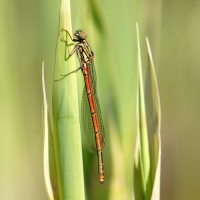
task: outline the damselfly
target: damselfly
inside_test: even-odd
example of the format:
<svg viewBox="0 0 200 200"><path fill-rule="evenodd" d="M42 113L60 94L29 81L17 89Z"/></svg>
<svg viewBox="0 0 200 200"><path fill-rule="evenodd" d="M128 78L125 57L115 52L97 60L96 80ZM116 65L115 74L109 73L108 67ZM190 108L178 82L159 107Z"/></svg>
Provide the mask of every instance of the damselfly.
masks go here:
<svg viewBox="0 0 200 200"><path fill-rule="evenodd" d="M85 85L82 96L81 114L83 131L85 136L87 146L89 151L93 153L97 153L98 159L98 164L99 182L102 183L104 182L104 170L103 161L102 150L105 144L105 135L102 118L99 101L96 88L97 88L96 84L97 79L94 64L94 54L86 40L87 36L86 33L81 30L77 30L74 34L74 39L67 30L61 29L66 32L69 36L73 42L77 42L74 48L70 54L68 49L69 56L71 56L76 52L80 64L79 68L63 76L68 76L68 75L81 69L84 77ZM67 48L68 46L67 40L62 39L64 43L65 41Z"/></svg>

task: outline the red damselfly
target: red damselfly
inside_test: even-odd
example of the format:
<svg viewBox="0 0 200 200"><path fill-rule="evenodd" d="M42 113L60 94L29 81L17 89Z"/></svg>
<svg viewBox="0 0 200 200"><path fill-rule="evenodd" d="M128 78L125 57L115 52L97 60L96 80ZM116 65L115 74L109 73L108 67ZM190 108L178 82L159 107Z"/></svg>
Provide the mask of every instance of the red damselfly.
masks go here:
<svg viewBox="0 0 200 200"><path fill-rule="evenodd" d="M93 153L97 153L98 159L98 164L99 182L102 183L104 182L104 168L103 161L102 150L105 144L105 135L100 106L98 97L97 92L97 80L96 73L94 65L94 54L86 40L87 36L86 33L81 30L77 30L74 34L74 38L70 35L68 31L64 29L61 30L66 32L72 41L77 43L74 48L70 54L69 49L68 49L69 57L76 53L80 64L79 68L63 76L67 76L72 73L76 72L81 69L84 77L85 85L82 96L81 111L81 115L83 131L85 136L87 146L89 151ZM68 47L68 42L62 38L61 40L66 43L67 49Z"/></svg>

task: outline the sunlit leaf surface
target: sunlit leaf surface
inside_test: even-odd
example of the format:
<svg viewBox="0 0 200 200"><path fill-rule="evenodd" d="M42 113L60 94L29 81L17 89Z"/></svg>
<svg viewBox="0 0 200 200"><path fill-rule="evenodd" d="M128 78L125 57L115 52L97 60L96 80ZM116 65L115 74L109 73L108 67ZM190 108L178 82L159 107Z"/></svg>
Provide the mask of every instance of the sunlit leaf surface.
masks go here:
<svg viewBox="0 0 200 200"><path fill-rule="evenodd" d="M149 44L147 41L148 57L148 61L147 71L145 79L145 87L143 84L143 79L140 48L139 35L138 25L137 28L138 54L138 77L137 110L137 135L135 156L134 165L134 185L135 199L159 199L160 183L159 185L160 171L160 106L158 90L156 80L152 58Z"/></svg>
<svg viewBox="0 0 200 200"><path fill-rule="evenodd" d="M44 142L44 158L43 156L44 162L44 175L46 188L49 199L53 200L55 199L59 199L58 187L57 172L55 160L55 154L54 150L52 132L49 118L48 105L46 97L45 83L44 74L44 63L43 61L42 70L42 78L43 98L43 122Z"/></svg>
<svg viewBox="0 0 200 200"><path fill-rule="evenodd" d="M74 55L69 59L66 44L63 40L67 40L71 44L70 39L67 35L65 31L62 31L62 29L67 29L71 34L71 17L70 0L62 0L60 9L60 13L58 34L56 50L56 57L54 74L53 95L52 99L53 135L53 144L55 151L56 168L58 184L56 191L48 190L50 194L56 192L54 193L59 193L59 199L68 199L72 200L83 199L85 198L84 189L83 172L82 157L81 144L81 140L79 122L78 102L76 74L72 74L66 77L60 75L65 74L75 69ZM71 46L70 51L72 50L73 46ZM51 188L53 190L56 188Z"/></svg>

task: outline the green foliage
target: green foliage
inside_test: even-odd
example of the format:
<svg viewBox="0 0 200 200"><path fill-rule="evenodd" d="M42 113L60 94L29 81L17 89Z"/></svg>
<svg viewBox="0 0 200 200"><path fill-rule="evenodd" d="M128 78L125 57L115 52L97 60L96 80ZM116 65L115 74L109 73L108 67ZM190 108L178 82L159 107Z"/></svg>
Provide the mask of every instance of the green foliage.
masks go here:
<svg viewBox="0 0 200 200"><path fill-rule="evenodd" d="M51 164L52 165L48 167L51 169L53 164L55 171L49 170L49 176L51 177L51 180L46 178L46 186L50 185L55 188L46 187L50 197L51 190L53 192L51 199L55 198L56 199L85 199L84 190L83 172L82 159L81 144L79 122L78 104L77 89L76 74L75 73L67 77L63 77L62 74L66 74L68 70L74 70L75 68L74 58L70 59L67 59L68 53L65 42L62 41L64 37L67 41L66 32L61 30L63 29L71 30L70 2L67 0L62 0L61 4L60 13L58 34L56 52L56 56L54 76L53 92L52 107L53 114L52 115L53 126L52 133L50 131L47 133L49 138L53 137L53 141L49 147L54 152L55 158ZM45 117L44 119L46 120L49 118ZM57 176L53 176L56 172ZM46 124L50 121L45 121ZM48 170L46 167L45 170Z"/></svg>
<svg viewBox="0 0 200 200"><path fill-rule="evenodd" d="M199 66L200 28L199 24L200 10L199 1L166 1L152 0L148 1L118 0L114 1L104 0L72 0L71 4L72 24L71 33L78 29L83 29L88 35L88 41L95 54L95 65L98 77L98 90L107 139L105 147L103 151L105 167L105 185L99 185L97 175L97 159L95 155L90 154L83 148L84 177L86 198L91 200L102 199L133 199L133 189L136 194L133 176L135 180L133 157L135 150L136 125L137 63L137 47L135 25L136 20L140 28L140 40L142 68L145 75L148 69L148 64L145 37L148 36L152 49L162 102L162 147L163 151L162 164L162 186L161 199L165 200L172 199L188 200L193 196L200 200L199 186L200 181L197 177L199 170L199 112L198 108L200 96L198 85L199 81ZM45 81L48 104L49 118L52 125L52 90L54 82L53 73L55 65L55 51L58 32L60 1L37 0L31 1L18 0L13 1L2 0L0 8L0 22L1 26L0 37L0 109L1 113L0 118L0 178L0 199L26 199L30 200L41 199L47 199L45 188L43 172L43 139L41 107L43 103L41 85L41 62L45 60ZM83 85L83 78L80 72L62 80L64 82L77 75L78 89L78 98L80 102ZM146 88L151 85L143 75L145 104L146 112L149 112L151 98L147 97ZM51 149L47 149L50 155L45 158L45 169L54 159ZM67 60L68 66L62 66L62 73L66 73L80 66L71 66ZM57 171L49 178L53 181L52 188L57 188L58 184ZM51 135L45 139L47 146L52 146ZM53 126L45 126L47 133L53 131ZM141 179L136 178L138 185L142 185ZM153 171L152 177L157 177L157 171ZM49 176L54 167L45 176ZM152 124L157 119L152 117ZM76 56L70 59L77 61ZM150 170L155 168L150 165ZM67 37L64 33L61 37ZM151 149L149 144L149 154Z"/></svg>
<svg viewBox="0 0 200 200"><path fill-rule="evenodd" d="M125 53L118 59L119 63L112 59L113 53L115 53L109 45L116 36L112 37L112 33L109 34L109 29L104 27L104 23L100 15L101 11L100 7L97 7L97 1L90 1L88 5L86 14L82 9L82 15L90 21L86 22L81 22L86 25L86 30L94 35L88 38L95 53L95 65L101 81L101 76L105 77L104 81L100 83L100 98L105 121L105 126L107 130L107 135L108 141L104 150L105 160L105 186L99 186L96 176L90 173L90 170L85 173L86 193L89 199L102 199L102 190L105 190L109 199L128 199L133 198L133 193L137 197L138 191L142 191L142 198L150 199L153 191L155 174L156 174L158 155L155 160L155 153L158 154L158 149L151 151L152 146L148 136L149 132L147 127L146 116L142 78L141 72L139 76L137 114L138 124L138 134L140 137L140 148L136 149L136 153L140 154L134 158L134 137L135 137L133 125L127 122L134 121L134 96L133 84L134 76L130 73L134 68L134 63L130 63L131 69L128 64L122 69L120 63L126 58ZM80 146L74 145L73 141L80 141L80 135L75 136L79 126L79 120L74 120L74 118L78 119L77 110L76 75L72 74L66 78L61 78L60 74L65 74L75 69L73 60L65 57L68 53L64 42L60 39L68 37L61 30L58 35L55 68L53 98L53 136L55 151L55 157L57 169L59 197L61 199L72 199L76 198L76 186L84 188L83 181L79 180L82 176L80 171L77 178L77 169L73 166L75 162L77 166L81 166L81 155L77 156L76 151L80 153ZM61 4L59 31L63 28L71 32L70 21L70 6ZM141 59L139 39L137 39L138 47L138 70L141 71ZM141 167L134 165L137 171L141 172L141 177L137 176L137 172L133 175L133 161ZM92 191L88 189L91 181L95 181ZM102 98L102 93L107 93L107 98ZM83 160L86 162L88 156L86 153ZM129 46L133 45L135 40L131 41ZM152 82L154 86L155 76ZM90 169L93 165L87 165ZM64 174L71 174L65 177ZM108 159L109 154L112 159ZM156 168L152 170L152 165ZM140 37L138 32L137 37ZM152 93L153 97L156 94Z"/></svg>
<svg viewBox="0 0 200 200"><path fill-rule="evenodd" d="M153 61L149 43L147 38L148 63L146 77L145 88L143 84L142 65L141 58L140 43L138 26L137 24L137 28L138 56L138 78L137 101L137 135L135 156L134 163L134 187L135 199L156 200L160 200L160 172L161 152L160 129L161 117L160 102L157 83L155 74Z"/></svg>

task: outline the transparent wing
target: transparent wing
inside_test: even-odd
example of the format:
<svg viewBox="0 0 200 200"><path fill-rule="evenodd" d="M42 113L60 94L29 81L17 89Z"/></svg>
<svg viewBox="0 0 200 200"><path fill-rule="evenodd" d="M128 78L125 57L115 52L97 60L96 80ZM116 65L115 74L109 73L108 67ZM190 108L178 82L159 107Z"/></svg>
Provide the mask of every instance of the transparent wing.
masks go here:
<svg viewBox="0 0 200 200"><path fill-rule="evenodd" d="M95 94L98 92L96 91L97 85L97 80L96 71L94 66L94 62L92 61L91 65L88 66L88 70L90 77L90 81L92 89L92 93Z"/></svg>
<svg viewBox="0 0 200 200"><path fill-rule="evenodd" d="M95 134L90 109L86 91L86 89L84 88L82 96L81 114L83 133L85 142L88 149L91 153L96 153L96 149ZM96 92L96 74L93 62L92 64L88 66L88 69L90 78L90 82L92 93L93 98L94 102L95 110L98 122L100 132L101 136L102 148L104 147L105 143L105 134L102 117L100 107L98 96Z"/></svg>

